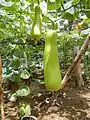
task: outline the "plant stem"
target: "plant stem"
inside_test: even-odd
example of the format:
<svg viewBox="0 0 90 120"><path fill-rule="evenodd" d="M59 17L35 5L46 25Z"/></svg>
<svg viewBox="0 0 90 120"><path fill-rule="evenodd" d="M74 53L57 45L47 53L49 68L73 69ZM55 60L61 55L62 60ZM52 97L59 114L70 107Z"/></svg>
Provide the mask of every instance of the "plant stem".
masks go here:
<svg viewBox="0 0 90 120"><path fill-rule="evenodd" d="M40 2L41 1L37 0L39 6L40 3Z"/></svg>

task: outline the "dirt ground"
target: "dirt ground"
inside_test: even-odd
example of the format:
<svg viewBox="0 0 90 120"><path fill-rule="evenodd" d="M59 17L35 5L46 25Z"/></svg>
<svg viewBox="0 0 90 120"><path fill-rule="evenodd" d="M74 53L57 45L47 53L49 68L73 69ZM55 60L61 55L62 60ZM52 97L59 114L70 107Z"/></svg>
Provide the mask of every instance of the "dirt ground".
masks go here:
<svg viewBox="0 0 90 120"><path fill-rule="evenodd" d="M36 95L34 95L32 94L28 100L30 102L31 106L31 115L35 116L37 119L38 120L90 120L90 82L86 82L85 87L81 89L77 89L74 84L70 83L68 83L66 87L61 91L60 91L54 95L53 97L51 92L44 91L44 93L42 92ZM7 99L5 96L5 120L18 120L20 119L18 113L18 101L14 102L7 101Z"/></svg>

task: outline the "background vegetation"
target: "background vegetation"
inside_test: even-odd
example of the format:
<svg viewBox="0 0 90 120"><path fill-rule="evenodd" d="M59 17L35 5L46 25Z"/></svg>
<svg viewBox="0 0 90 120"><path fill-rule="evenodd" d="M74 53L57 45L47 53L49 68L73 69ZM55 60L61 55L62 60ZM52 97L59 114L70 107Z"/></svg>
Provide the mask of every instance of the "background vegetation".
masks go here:
<svg viewBox="0 0 90 120"><path fill-rule="evenodd" d="M0 55L3 59L3 70L5 77L5 83L9 80L19 83L21 87L19 90L26 86L25 92L20 91L16 93L18 94L16 95L24 96L30 93L26 84L27 81L31 79L31 80L35 82L44 83L44 78L40 79L39 80L38 76L43 76L43 54L45 42L45 36L46 32L50 29L52 29L54 23L57 32L58 34L58 40L57 42L59 61L62 74L62 78L64 76L66 71L71 64L73 60L73 50L74 46L78 46L81 47L87 36L90 32L90 4L89 0L36 0L3 0L1 1L0 2ZM36 41L36 40L32 38L31 34L32 24L34 20L35 7L36 5L40 5L42 12L42 35L40 41ZM82 59L82 70L85 74L85 79L90 79L90 45L89 45ZM22 79L25 80L23 84ZM24 93L24 95L20 95L22 94Z"/></svg>

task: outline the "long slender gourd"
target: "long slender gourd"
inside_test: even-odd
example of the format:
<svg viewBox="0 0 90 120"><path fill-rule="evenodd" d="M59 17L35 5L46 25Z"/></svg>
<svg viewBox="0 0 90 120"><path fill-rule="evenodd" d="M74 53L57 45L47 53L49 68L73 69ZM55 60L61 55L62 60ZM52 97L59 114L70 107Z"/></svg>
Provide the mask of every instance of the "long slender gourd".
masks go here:
<svg viewBox="0 0 90 120"><path fill-rule="evenodd" d="M58 91L61 87L61 76L59 64L58 58L57 43L57 34L55 30L51 30L47 32L46 35L45 45L44 54L44 69L45 83L47 89L51 91Z"/></svg>
<svg viewBox="0 0 90 120"><path fill-rule="evenodd" d="M42 16L40 15L42 15L41 11L40 6L36 6L35 9L35 15L32 27L31 34L34 39L39 40L40 40L42 27Z"/></svg>

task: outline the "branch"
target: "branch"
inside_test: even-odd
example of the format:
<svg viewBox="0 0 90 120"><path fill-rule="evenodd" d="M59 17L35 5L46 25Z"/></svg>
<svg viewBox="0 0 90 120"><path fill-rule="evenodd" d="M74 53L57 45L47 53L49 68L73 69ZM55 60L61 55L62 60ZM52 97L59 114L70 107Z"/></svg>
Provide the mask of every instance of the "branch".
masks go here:
<svg viewBox="0 0 90 120"><path fill-rule="evenodd" d="M72 64L66 73L62 81L61 89L62 87L63 89L69 79L71 75L74 71L77 65L77 64L81 58L86 49L86 48L88 45L90 41L90 33L87 38L83 44L80 50L74 60Z"/></svg>
<svg viewBox="0 0 90 120"><path fill-rule="evenodd" d="M0 59L0 91L1 95L0 93L1 97L1 119L4 120L5 120L4 111L4 87L3 82L4 84L2 73L2 67L1 56Z"/></svg>

